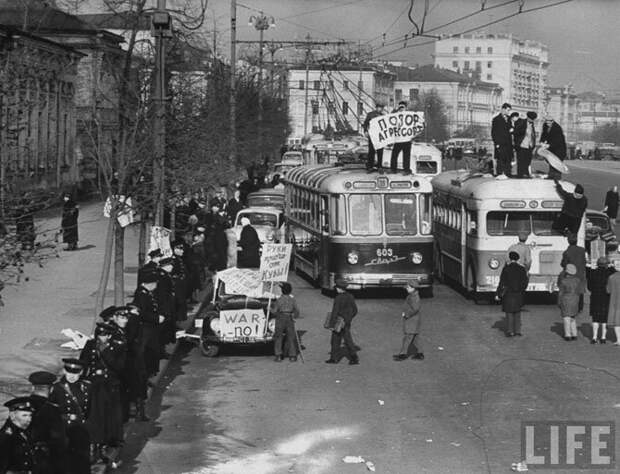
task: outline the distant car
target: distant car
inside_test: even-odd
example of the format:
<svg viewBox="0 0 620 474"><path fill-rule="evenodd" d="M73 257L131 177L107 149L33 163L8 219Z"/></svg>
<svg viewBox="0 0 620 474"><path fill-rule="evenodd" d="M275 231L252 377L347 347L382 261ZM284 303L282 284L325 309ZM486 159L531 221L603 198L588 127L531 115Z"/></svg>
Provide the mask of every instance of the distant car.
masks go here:
<svg viewBox="0 0 620 474"><path fill-rule="evenodd" d="M283 242L283 238L284 230L283 226L284 218L284 211L275 207L249 207L238 212L234 224L234 228L237 238L240 239L241 231L242 230L241 219L245 217L249 219L252 226L256 231L261 243L276 243Z"/></svg>
<svg viewBox="0 0 620 474"><path fill-rule="evenodd" d="M274 207L284 210L284 190L282 189L265 188L248 194L247 199L248 207Z"/></svg>
<svg viewBox="0 0 620 474"><path fill-rule="evenodd" d="M618 241L609 218L604 212L588 209L586 212L586 239L585 243L587 252L590 252L590 243L598 237L605 241L606 245L606 249L607 253L617 250L618 246Z"/></svg>

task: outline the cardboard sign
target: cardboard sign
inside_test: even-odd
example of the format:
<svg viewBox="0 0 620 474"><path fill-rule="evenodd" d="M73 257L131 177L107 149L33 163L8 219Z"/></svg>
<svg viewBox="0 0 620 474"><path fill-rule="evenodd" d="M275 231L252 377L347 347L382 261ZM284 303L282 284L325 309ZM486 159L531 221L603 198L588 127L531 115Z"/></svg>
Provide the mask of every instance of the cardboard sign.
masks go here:
<svg viewBox="0 0 620 474"><path fill-rule="evenodd" d="M265 243L262 248L261 262L259 271L261 281L286 281L288 278L288 273L292 248L292 244L269 244Z"/></svg>
<svg viewBox="0 0 620 474"><path fill-rule="evenodd" d="M104 217L109 218L112 210L112 198L117 198L119 203L119 209L117 213L117 219L121 227L125 227L135 222L135 213L132 202L131 197L126 198L126 197L122 195L120 196L114 196L108 197L105 203L103 213Z"/></svg>
<svg viewBox="0 0 620 474"><path fill-rule="evenodd" d="M419 135L424 131L425 123L423 112L403 111L388 114L373 118L370 122L368 130L369 138L372 142L375 149L381 149L387 146L395 143L408 142Z"/></svg>
<svg viewBox="0 0 620 474"><path fill-rule="evenodd" d="M152 226L151 229L150 239L150 243L149 248L147 253L149 253L153 250L160 249L165 257L169 257L173 254L172 250L170 246L170 237L171 231L166 228L158 226Z"/></svg>
<svg viewBox="0 0 620 474"><path fill-rule="evenodd" d="M225 310L221 311L219 316L220 322L221 337L226 338L249 338L264 337L267 326L267 319L263 309L241 309L237 310Z"/></svg>

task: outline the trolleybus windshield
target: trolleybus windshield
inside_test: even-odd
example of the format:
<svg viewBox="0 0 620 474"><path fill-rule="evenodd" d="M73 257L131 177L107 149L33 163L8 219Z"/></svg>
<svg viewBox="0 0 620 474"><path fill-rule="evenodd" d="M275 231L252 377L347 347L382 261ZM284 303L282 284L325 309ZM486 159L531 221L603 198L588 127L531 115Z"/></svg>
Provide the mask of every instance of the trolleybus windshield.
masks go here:
<svg viewBox="0 0 620 474"><path fill-rule="evenodd" d="M540 236L563 235L552 228L553 223L558 216L558 212L542 211L537 212L517 211L491 211L487 213L487 231L488 235L497 236L502 236L517 235L521 232L533 233Z"/></svg>
<svg viewBox="0 0 620 474"><path fill-rule="evenodd" d="M417 209L416 196L411 194L394 194L385 196L386 232L389 235L415 235L417 232Z"/></svg>
<svg viewBox="0 0 620 474"><path fill-rule="evenodd" d="M380 235L382 232L382 196L375 194L354 194L349 197L350 215L350 224L351 234L356 235Z"/></svg>

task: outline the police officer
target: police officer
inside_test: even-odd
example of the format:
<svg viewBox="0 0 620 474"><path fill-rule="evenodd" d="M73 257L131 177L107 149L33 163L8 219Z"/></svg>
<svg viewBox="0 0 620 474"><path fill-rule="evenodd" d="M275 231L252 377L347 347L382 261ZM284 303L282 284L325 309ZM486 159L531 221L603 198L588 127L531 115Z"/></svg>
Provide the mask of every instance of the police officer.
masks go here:
<svg viewBox="0 0 620 474"><path fill-rule="evenodd" d="M282 295L275 301L272 312L276 315L276 320L274 338L274 343L275 361L280 362L283 358L283 350L282 345L285 333L289 360L292 361L297 361L297 353L294 318L299 317L300 312L297 303L292 294L292 287L289 282L285 282L280 285Z"/></svg>
<svg viewBox="0 0 620 474"><path fill-rule="evenodd" d="M145 363L144 358L144 339L139 308L133 304L130 304L125 307L128 315L128 321L125 332L127 340L127 356L124 371L124 377L127 381L126 406L124 415L125 419L129 419L129 405L135 402L136 410L136 421L150 421L145 412L145 401L147 397L147 380Z"/></svg>
<svg viewBox="0 0 620 474"><path fill-rule="evenodd" d="M148 272L143 275L143 280L134 295L133 304L139 309L142 328L145 366L146 370L147 378L156 374L159 370L159 360L160 344L159 339L160 325L164 320L164 316L160 314L155 293L157 286L159 276L157 272Z"/></svg>
<svg viewBox="0 0 620 474"><path fill-rule="evenodd" d="M18 472L33 472L34 467L34 459L30 433L28 429L31 423L33 409L30 397L21 397L10 400L3 405L9 409L9 416L0 430L0 472L5 473Z"/></svg>
<svg viewBox="0 0 620 474"><path fill-rule="evenodd" d="M65 427L59 406L49 400L51 386L56 382L56 376L52 373L45 371L38 371L31 374L28 379L33 388L30 398L34 411L29 429L31 433L36 467L34 472L41 473L52 473L63 474L64 470L62 464L68 442Z"/></svg>
<svg viewBox="0 0 620 474"><path fill-rule="evenodd" d="M85 363L85 375L92 384L87 425L93 446L93 461L103 460L107 462L110 467L118 467L118 455L123 436L123 431L120 389L120 377L125 361L125 348L118 338L112 338L117 331L113 324L105 323L97 323L95 331L95 338L87 341L80 355L80 360Z"/></svg>
<svg viewBox="0 0 620 474"><path fill-rule="evenodd" d="M160 248L156 248L158 249L151 250L148 254L150 260L145 264L141 267L138 273L138 285L141 283L143 275L149 272L156 271L159 267L159 262L164 256Z"/></svg>
<svg viewBox="0 0 620 474"><path fill-rule="evenodd" d="M170 357L165 351L166 344L174 342L176 329L175 319L175 281L173 278L174 265L175 261L173 257L165 257L160 262L160 270L158 274L158 280L155 295L159 313L164 317L164 321L160 326L160 357L166 359Z"/></svg>
<svg viewBox="0 0 620 474"><path fill-rule="evenodd" d="M173 253L173 266L172 277L174 284L174 297L175 317L176 321L183 321L187 319L187 310L188 312L187 300L189 296L188 291L188 273L184 257L186 243L181 239L177 239L172 243Z"/></svg>
<svg viewBox="0 0 620 474"><path fill-rule="evenodd" d="M65 425L68 443L65 455L64 467L67 474L90 474L90 468L89 456L90 436L85 424L87 418L91 385L90 382L81 378L85 363L73 358L61 359L64 365L62 378L52 386L49 400L59 406Z"/></svg>

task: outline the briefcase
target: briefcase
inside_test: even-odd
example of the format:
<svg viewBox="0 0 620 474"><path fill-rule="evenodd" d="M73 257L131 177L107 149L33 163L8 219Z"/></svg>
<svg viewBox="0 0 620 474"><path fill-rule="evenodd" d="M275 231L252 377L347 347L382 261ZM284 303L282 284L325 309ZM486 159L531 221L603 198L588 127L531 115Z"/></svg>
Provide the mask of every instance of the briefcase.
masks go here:
<svg viewBox="0 0 620 474"><path fill-rule="evenodd" d="M326 315L326 317L324 321L323 327L326 329L332 330L333 328L333 326L331 320L331 312L327 312Z"/></svg>

